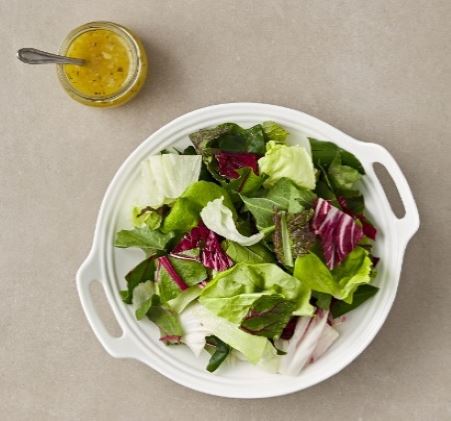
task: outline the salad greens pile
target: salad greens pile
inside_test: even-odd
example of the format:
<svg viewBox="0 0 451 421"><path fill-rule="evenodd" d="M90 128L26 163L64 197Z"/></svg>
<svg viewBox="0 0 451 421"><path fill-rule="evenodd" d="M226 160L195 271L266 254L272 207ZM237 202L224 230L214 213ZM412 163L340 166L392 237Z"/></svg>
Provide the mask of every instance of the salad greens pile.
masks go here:
<svg viewBox="0 0 451 421"><path fill-rule="evenodd" d="M171 149L149 157L142 162L137 196L130 216L134 228L117 232L114 245L119 248L136 247L144 250L145 258L125 276L127 287L121 294L124 302L134 306L137 320L150 319L160 329L161 341L167 344L185 344L198 356L205 350L211 354L207 369L212 372L233 356L282 374L297 375L303 367L320 357L338 337L338 331L333 327L335 319L361 305L379 290L371 284L376 272L374 268L378 259L370 253L377 230L364 214L364 198L357 186L365 171L354 155L330 142L309 139L311 152L302 146L287 144L288 131L274 122L265 122L246 129L234 123L226 123L213 128L203 129L189 135L193 145L182 151Z"/></svg>

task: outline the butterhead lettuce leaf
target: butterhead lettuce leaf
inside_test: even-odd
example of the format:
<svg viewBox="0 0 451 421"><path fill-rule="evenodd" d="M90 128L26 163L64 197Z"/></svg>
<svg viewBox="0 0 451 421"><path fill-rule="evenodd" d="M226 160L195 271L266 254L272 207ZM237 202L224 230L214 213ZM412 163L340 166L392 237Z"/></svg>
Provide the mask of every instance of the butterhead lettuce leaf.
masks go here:
<svg viewBox="0 0 451 421"><path fill-rule="evenodd" d="M247 333L231 322L221 317L215 315L202 305L198 304L194 304L191 308L194 315L198 318L205 329L225 343L242 353L248 361L254 364L263 363L267 361L277 359L277 354L276 350L268 339L262 336L258 336Z"/></svg>
<svg viewBox="0 0 451 421"><path fill-rule="evenodd" d="M169 153L170 154L154 155L150 156L142 162L140 167L141 173L139 180L139 193L135 200L135 205L139 207L144 207L149 206L153 208L158 208L164 204L170 204L183 193L188 186L199 179L202 163L202 157L197 155L181 155Z"/></svg>
<svg viewBox="0 0 451 421"><path fill-rule="evenodd" d="M361 284L368 284L371 280L372 261L367 250L361 247L356 247L346 258L340 265L331 270L324 264L318 256L313 253L297 257L295 265L294 276L315 291L326 293L332 295L337 299L342 300L349 304L353 303L353 294Z"/></svg>
<svg viewBox="0 0 451 421"><path fill-rule="evenodd" d="M253 264L239 263L228 270L217 274L202 291L199 301L213 313L237 324L242 321L255 301L264 295L280 295L283 299L291 301L295 304L293 314L298 315L309 315L313 314L313 308L309 303L311 291L303 282L290 275L274 264L269 263Z"/></svg>
<svg viewBox="0 0 451 421"><path fill-rule="evenodd" d="M264 186L268 188L272 186L280 179L284 177L291 179L296 185L310 189L314 189L316 184L314 167L311 157L305 148L298 145L294 146L288 146L271 141L267 143L267 150L265 156L259 159L258 163L260 172L269 176L264 182Z"/></svg>

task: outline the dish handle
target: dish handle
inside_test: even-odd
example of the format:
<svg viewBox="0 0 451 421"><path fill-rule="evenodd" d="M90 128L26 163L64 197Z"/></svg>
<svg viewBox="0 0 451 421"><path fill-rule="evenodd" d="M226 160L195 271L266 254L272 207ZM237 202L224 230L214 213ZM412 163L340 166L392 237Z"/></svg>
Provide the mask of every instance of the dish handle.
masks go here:
<svg viewBox="0 0 451 421"><path fill-rule="evenodd" d="M107 352L112 356L116 358L133 358L142 361L144 357L139 348L127 331L118 321L123 333L118 337L113 336L108 332L95 307L90 289L91 284L96 281L101 284L106 294L106 288L105 281L100 268L100 260L97 254L96 250L92 250L89 255L82 264L77 272L76 279L77 288L82 306L89 323L97 338Z"/></svg>
<svg viewBox="0 0 451 421"><path fill-rule="evenodd" d="M401 241L404 248L419 228L420 222L419 214L415 200L407 181L401 169L389 151L382 146L372 143L367 143L361 142L364 146L366 156L371 164L378 163L382 164L387 170L396 186L406 214L401 218L399 218L392 212L394 217L399 240ZM377 179L372 164L366 170Z"/></svg>

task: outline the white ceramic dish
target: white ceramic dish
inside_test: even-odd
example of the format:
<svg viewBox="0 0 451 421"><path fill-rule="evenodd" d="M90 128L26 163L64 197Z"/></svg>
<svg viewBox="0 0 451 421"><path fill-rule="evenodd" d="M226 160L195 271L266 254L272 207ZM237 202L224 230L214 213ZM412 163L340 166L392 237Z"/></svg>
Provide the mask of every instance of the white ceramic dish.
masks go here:
<svg viewBox="0 0 451 421"><path fill-rule="evenodd" d="M301 112L273 105L246 103L233 103L208 107L194 111L172 121L146 139L128 158L119 169L107 190L99 213L91 252L77 272L77 287L85 314L96 336L110 355L117 358L132 358L140 361L181 385L206 393L225 397L244 398L261 398L287 394L304 389L328 378L341 370L358 356L369 344L384 323L395 297L401 270L404 253L408 242L419 227L419 216L415 202L406 180L395 160L385 148L376 144L358 141L325 123ZM189 144L188 135L196 130L229 121L247 126L267 120L273 120L283 125L290 132L289 143L306 143L306 135L332 141L355 154L361 161L367 174L362 184L369 215L380 231L374 251L381 259L376 282L381 288L376 296L348 315L346 322L338 326L340 337L326 354L296 377L290 377L267 373L244 362L237 362L224 367L216 374L210 374L205 369L208 356L198 359L184 346L168 347L160 342L157 328L149 321L136 322L131 306L123 305L118 292L125 287L124 274L143 257L139 250L115 249L112 245L115 231L127 223L124 212L140 161L150 154L157 153L165 147ZM107 331L97 313L90 292L90 283L98 280L102 285L110 305L123 332L121 337L112 337ZM391 175L397 187L406 212L402 219L398 219L393 213L383 189L372 168L375 162L383 164Z"/></svg>

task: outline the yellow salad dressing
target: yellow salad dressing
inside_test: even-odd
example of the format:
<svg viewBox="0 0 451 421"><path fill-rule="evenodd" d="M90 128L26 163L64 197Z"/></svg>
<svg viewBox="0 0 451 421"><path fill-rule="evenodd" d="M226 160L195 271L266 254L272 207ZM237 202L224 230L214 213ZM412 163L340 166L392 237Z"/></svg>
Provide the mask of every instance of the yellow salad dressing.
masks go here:
<svg viewBox="0 0 451 421"><path fill-rule="evenodd" d="M128 78L132 57L126 42L116 33L107 29L98 29L85 32L75 38L69 46L66 54L70 57L82 58L86 60L86 64L82 66L72 65L64 65L64 72L70 84L78 91L82 94L91 97L99 97L112 95L120 91Z"/></svg>

